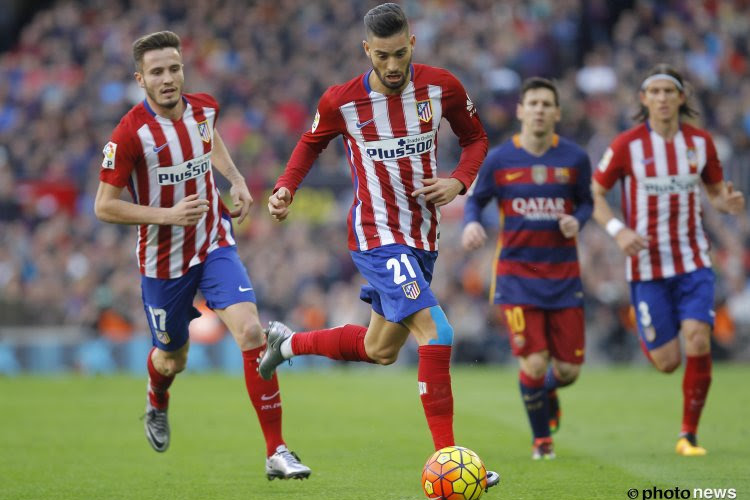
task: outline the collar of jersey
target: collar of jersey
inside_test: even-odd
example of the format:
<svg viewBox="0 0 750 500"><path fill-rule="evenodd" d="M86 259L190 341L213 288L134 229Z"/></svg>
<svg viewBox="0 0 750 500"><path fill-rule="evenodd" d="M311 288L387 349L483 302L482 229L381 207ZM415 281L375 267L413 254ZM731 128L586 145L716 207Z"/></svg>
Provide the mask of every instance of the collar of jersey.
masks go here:
<svg viewBox="0 0 750 500"><path fill-rule="evenodd" d="M157 117L157 115L154 111L149 104L147 99L144 98L144 99L143 103L145 108L153 117ZM188 105L188 101L184 95L181 96L181 97L186 106Z"/></svg>

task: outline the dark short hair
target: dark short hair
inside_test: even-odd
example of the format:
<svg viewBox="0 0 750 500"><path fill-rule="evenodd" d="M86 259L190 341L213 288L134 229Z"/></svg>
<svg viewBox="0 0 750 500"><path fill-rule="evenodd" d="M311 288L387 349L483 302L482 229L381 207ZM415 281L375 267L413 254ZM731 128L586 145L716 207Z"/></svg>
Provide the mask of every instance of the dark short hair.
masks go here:
<svg viewBox="0 0 750 500"><path fill-rule="evenodd" d="M528 91L541 88L549 89L553 93L555 105L559 108L559 94L556 86L552 80L540 77L530 77L523 81L520 91L519 98L519 102L523 103L525 95Z"/></svg>
<svg viewBox="0 0 750 500"><path fill-rule="evenodd" d="M143 36L137 39L133 44L133 57L137 72L142 70L143 57L146 52L153 50L157 50L165 48L174 48L181 53L181 42L179 36L173 32L169 31L160 31Z"/></svg>
<svg viewBox="0 0 750 500"><path fill-rule="evenodd" d="M384 3L373 8L366 13L364 20L367 36L375 36L381 38L385 38L407 31L408 33L408 21L406 16L400 6L394 3Z"/></svg>
<svg viewBox="0 0 750 500"><path fill-rule="evenodd" d="M672 66L666 63L659 63L649 69L642 81L644 81L651 76L659 74L671 76L677 80L682 88L677 89L689 98L689 93L687 91L688 87L681 73ZM679 115L691 118L699 114L697 110L689 104L689 99L686 99L679 109ZM638 112L633 115L633 120L640 122L647 120L649 115L648 110L644 105L640 104ZM639 92L646 90L639 86Z"/></svg>

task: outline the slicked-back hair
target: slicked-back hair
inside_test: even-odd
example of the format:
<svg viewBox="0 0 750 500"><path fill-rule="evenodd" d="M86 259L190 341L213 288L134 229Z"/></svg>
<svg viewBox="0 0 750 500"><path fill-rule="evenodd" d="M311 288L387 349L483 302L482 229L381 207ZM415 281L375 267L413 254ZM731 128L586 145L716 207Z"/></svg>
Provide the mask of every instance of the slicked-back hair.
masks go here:
<svg viewBox="0 0 750 500"><path fill-rule="evenodd" d="M133 43L133 58L135 63L136 71L142 72L143 58L145 53L152 50L157 50L165 48L174 48L181 53L181 41L178 35L170 31L161 31L142 36Z"/></svg>
<svg viewBox="0 0 750 500"><path fill-rule="evenodd" d="M394 3L385 3L375 7L368 11L364 17L364 21L367 37L374 36L380 38L387 38L405 31L408 32L408 21L406 16L400 6Z"/></svg>
<svg viewBox="0 0 750 500"><path fill-rule="evenodd" d="M680 116L684 116L689 118L693 118L699 114L697 110L689 104L689 99L690 95L688 91L688 86L681 73L672 66L666 63L659 63L649 69L644 78L644 81L651 76L659 74L668 75L680 82L682 89L677 89L686 96L685 102L680 106L679 111ZM649 116L648 108L641 104L637 113L633 114L633 119L638 122L643 122L647 120ZM639 93L646 90L642 88L639 88Z"/></svg>
<svg viewBox="0 0 750 500"><path fill-rule="evenodd" d="M540 77L531 77L524 80L521 86L519 98L519 103L522 104L525 96L528 91L541 88L548 89L553 93L555 106L560 107L558 90L554 82L548 79Z"/></svg>

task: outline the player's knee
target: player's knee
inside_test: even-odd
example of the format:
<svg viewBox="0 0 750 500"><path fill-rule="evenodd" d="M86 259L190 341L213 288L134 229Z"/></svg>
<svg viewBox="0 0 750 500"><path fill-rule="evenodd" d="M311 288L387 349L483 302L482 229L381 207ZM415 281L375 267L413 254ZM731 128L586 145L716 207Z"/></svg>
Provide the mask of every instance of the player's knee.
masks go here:
<svg viewBox="0 0 750 500"><path fill-rule="evenodd" d="M653 360L656 368L660 371L664 373L672 373L680 366L681 362L680 357L676 356L667 357Z"/></svg>
<svg viewBox="0 0 750 500"><path fill-rule="evenodd" d="M162 374L168 377L173 376L185 370L187 363L187 353L180 356L167 358L163 361L162 366L163 369Z"/></svg>
<svg viewBox="0 0 750 500"><path fill-rule="evenodd" d="M454 332L444 312L440 306L434 306L430 308L430 313L435 324L437 336L438 337L429 341L429 345L452 345L453 341Z"/></svg>
<svg viewBox="0 0 750 500"><path fill-rule="evenodd" d="M367 355L376 363L384 366L394 364L397 360L400 349L396 349L389 347L381 347L371 350L373 352L367 351Z"/></svg>
<svg viewBox="0 0 750 500"><path fill-rule="evenodd" d="M572 383L578 378L580 371L580 365L568 364L559 364L556 369L556 376L561 384L562 385L567 385Z"/></svg>
<svg viewBox="0 0 750 500"><path fill-rule="evenodd" d="M548 367L548 361L544 356L537 354L533 354L526 357L522 363L522 369L526 375L534 379L538 379L542 377L546 374Z"/></svg>
<svg viewBox="0 0 750 500"><path fill-rule="evenodd" d="M262 328L258 320L254 319L245 322L240 328L236 335L236 339L239 346L242 351L249 350L261 346L265 341Z"/></svg>

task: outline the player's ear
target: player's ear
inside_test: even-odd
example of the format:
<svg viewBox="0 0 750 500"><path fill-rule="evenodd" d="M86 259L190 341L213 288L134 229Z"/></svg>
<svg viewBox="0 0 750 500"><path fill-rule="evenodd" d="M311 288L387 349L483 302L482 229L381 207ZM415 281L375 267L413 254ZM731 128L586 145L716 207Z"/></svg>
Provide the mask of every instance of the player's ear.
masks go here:
<svg viewBox="0 0 750 500"><path fill-rule="evenodd" d="M416 38L414 34L411 34L410 37L409 42L412 49L414 48L415 44Z"/></svg>
<svg viewBox="0 0 750 500"><path fill-rule="evenodd" d="M370 58L370 47L368 42L366 41L368 40L363 40L363 48L368 58Z"/></svg>
<svg viewBox="0 0 750 500"><path fill-rule="evenodd" d="M140 72L135 72L134 75L134 77L138 83L141 88L145 88L144 85L143 77Z"/></svg>

